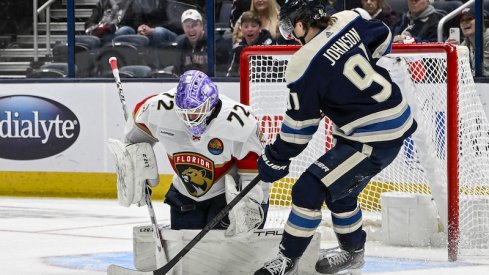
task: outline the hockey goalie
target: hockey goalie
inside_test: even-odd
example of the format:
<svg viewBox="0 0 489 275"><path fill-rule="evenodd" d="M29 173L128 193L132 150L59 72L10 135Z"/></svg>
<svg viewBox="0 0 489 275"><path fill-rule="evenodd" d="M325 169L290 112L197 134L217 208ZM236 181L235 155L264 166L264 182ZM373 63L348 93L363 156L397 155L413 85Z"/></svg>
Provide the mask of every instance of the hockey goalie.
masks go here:
<svg viewBox="0 0 489 275"><path fill-rule="evenodd" d="M109 140L109 146L117 165L118 203L123 206L146 204L147 188L157 186L159 177L153 145L158 142L163 146L175 173L171 186L165 197L165 203L170 206L170 227L163 229L161 234L165 245L163 253L159 253L154 245L160 240L154 239L151 226L134 227L134 257L136 269L143 271L150 271L162 266L217 215L257 174L257 158L263 149L260 127L248 107L219 94L217 87L205 73L193 70L183 73L176 88L145 99L137 104L125 128L123 141ZM274 230L259 230L264 224L268 207L268 195L270 183L260 182L249 192L242 199L184 259L189 265L180 262L174 269L173 274L237 274L251 272L263 259L258 252L269 253L271 244L277 247L281 232ZM108 273L121 274L115 268ZM255 259L255 267L248 266Z"/></svg>

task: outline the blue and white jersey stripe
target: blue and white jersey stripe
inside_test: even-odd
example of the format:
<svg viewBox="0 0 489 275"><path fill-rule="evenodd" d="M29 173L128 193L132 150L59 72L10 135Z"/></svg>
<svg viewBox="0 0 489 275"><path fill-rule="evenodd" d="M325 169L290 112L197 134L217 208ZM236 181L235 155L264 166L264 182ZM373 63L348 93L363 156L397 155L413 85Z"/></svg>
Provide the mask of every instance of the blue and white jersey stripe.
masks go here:
<svg viewBox="0 0 489 275"><path fill-rule="evenodd" d="M315 210L299 207L295 205L292 205L292 209L289 215L288 220L284 228L286 232L294 236L299 237L309 237L313 236L322 219L322 215L321 210Z"/></svg>
<svg viewBox="0 0 489 275"><path fill-rule="evenodd" d="M367 127L357 129L349 135L345 135L340 132L335 132L334 134L350 140L356 141L364 143L371 143L387 141L395 140L403 137L405 133L409 131L415 122L408 109L404 114L407 114L407 119L402 118L395 120L396 123L389 123L389 121L377 123L376 125L380 127L376 129L373 127L370 129ZM390 128L387 126L396 124L399 123L398 127L394 128ZM382 125L385 123L387 125Z"/></svg>
<svg viewBox="0 0 489 275"><path fill-rule="evenodd" d="M373 113L359 118L338 128L344 134L348 135L358 129L371 124L387 122L387 121L399 118L409 107L404 97L402 101L395 107ZM405 116L405 120L409 119ZM410 110L409 113L410 116Z"/></svg>
<svg viewBox="0 0 489 275"><path fill-rule="evenodd" d="M285 141L296 144L307 144L312 138L313 134L317 131L320 119L309 119L300 121L292 119L290 116L286 115L282 124L281 129L281 138Z"/></svg>
<svg viewBox="0 0 489 275"><path fill-rule="evenodd" d="M362 220L362 213L361 209L358 204L356 208L352 211L343 213L331 213L333 228L334 232L340 234L347 234L355 231L361 227L363 223Z"/></svg>

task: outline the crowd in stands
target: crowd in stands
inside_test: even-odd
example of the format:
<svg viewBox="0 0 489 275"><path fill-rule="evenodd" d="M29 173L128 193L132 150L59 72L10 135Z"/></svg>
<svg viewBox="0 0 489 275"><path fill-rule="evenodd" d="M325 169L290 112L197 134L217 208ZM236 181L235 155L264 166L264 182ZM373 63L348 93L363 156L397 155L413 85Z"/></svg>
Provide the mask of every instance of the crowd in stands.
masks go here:
<svg viewBox="0 0 489 275"><path fill-rule="evenodd" d="M140 65L149 66L153 72L160 72L149 76L164 76L177 77L185 71L195 69L208 73L206 2L205 0L99 0L85 24L85 31L77 36L92 36L100 39L98 51L107 51L111 54L120 54L123 65ZM216 52L215 56L216 76L238 76L239 56L243 48L252 45L288 45L297 43L283 39L278 28L280 8L286 0L215 0L215 22L221 25L214 35ZM361 8L373 19L381 20L392 29L394 43L416 43L437 41L437 23L447 14L469 0L346 0L346 9ZM454 19L449 21L444 30L444 40L451 43L465 45L470 49L472 67L474 63L474 40L475 24L473 10L468 9ZM484 14L484 75L489 77L489 31L485 28L489 19L489 14L487 10ZM100 54L96 60L100 65L87 75L97 77L107 75L108 66L104 64L106 55ZM459 27L462 35L460 42L448 39L448 27ZM135 48L132 52L138 57L134 58L127 57L131 46ZM335 0L324 0L334 8L338 5ZM489 7L489 0L485 0L485 7Z"/></svg>

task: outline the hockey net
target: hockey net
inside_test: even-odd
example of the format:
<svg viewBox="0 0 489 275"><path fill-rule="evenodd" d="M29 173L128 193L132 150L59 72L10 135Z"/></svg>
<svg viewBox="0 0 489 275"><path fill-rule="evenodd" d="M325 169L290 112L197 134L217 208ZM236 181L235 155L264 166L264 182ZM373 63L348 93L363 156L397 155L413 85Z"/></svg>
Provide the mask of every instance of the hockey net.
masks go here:
<svg viewBox="0 0 489 275"><path fill-rule="evenodd" d="M411 91L409 101L418 124L417 132L405 141L403 147L394 162L371 180L358 199L365 217L371 222L378 223L381 216L380 196L383 192L394 191L423 194L432 194L435 199L442 223L445 221L445 230L448 241L448 252L450 260L455 260L458 255L485 253L489 247L489 124L475 87L469 64L469 54L465 47L456 47L446 44L413 44L409 45L394 45L391 57L401 58L407 63L406 78ZM254 114L259 120L265 140L270 143L276 138L286 109L288 96L284 75L289 58L299 48L296 46L246 47L241 56L241 102L250 105ZM297 157L292 160L289 176L274 183L270 196L271 209L266 223L274 227L282 227L286 221L291 203L291 187L304 170L315 160L333 146L332 122L326 116L305 150Z"/></svg>

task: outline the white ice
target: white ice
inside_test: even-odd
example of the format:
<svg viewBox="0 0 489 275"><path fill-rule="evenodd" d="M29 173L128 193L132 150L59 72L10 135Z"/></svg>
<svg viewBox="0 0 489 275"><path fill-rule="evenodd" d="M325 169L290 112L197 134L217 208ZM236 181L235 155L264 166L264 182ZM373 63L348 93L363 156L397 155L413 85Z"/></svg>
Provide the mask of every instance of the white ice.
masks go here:
<svg viewBox="0 0 489 275"><path fill-rule="evenodd" d="M118 205L115 200L59 199L0 197L0 275L35 274L49 275L70 274L105 274L104 269L110 263L102 256L120 253L129 255L132 251L132 226L150 223L147 207L135 207L125 208ZM489 274L489 255L453 263L447 262L446 249L386 247L380 244L368 242L366 250L366 268L363 274L376 275L461 275L467 274L482 275ZM153 203L160 224L168 224L169 208L159 200ZM83 265L69 262L70 257L83 257L87 257Z"/></svg>

